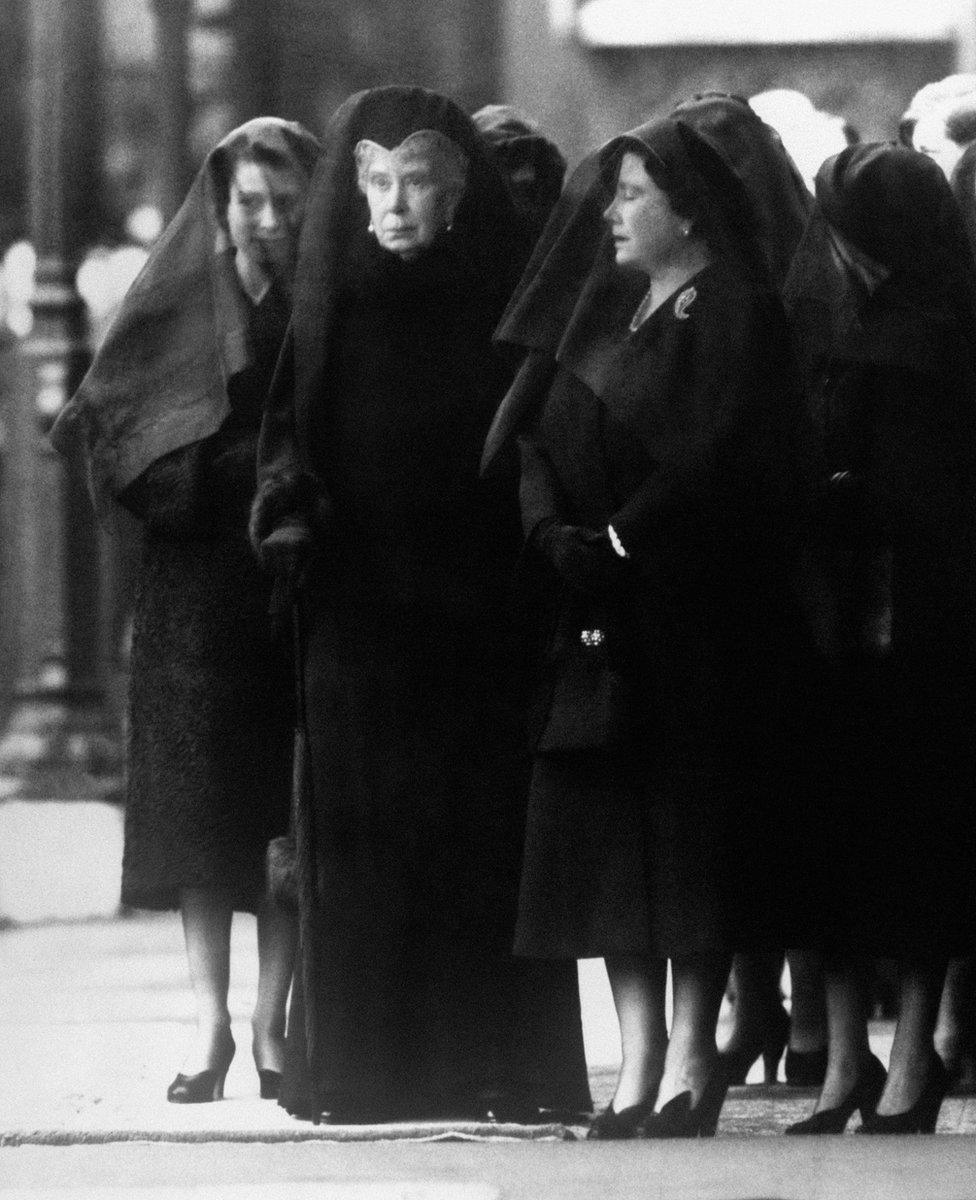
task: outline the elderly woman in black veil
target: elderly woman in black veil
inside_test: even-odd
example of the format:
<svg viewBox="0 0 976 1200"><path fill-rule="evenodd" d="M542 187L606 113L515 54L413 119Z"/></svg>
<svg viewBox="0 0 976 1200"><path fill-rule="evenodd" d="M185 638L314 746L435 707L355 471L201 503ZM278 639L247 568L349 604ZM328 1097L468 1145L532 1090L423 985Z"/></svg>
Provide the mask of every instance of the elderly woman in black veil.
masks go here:
<svg viewBox="0 0 976 1200"><path fill-rule="evenodd" d="M788 290L811 392L816 397L827 461L817 557L827 586L823 626L835 670L826 693L816 892L817 929L826 958L829 1047L827 1075L813 1115L793 1128L792 1133L840 1133L858 1108L865 1133L932 1132L949 1079L932 1043L947 959L973 947L974 632L976 601L976 361L973 349L976 275L960 212L936 163L908 148L874 143L852 148L826 161L817 176L813 238L826 228L834 254L830 272L801 246ZM865 1001L857 964L866 954L893 957L900 963L899 1014L888 1070L869 1052Z"/></svg>
<svg viewBox="0 0 976 1200"><path fill-rule="evenodd" d="M540 960L604 957L620 1023L623 1062L615 1096L589 1132L598 1138L712 1135L727 1087L714 1032L732 951L787 944L767 875L738 872L763 837L776 841L779 796L789 793L787 678L801 634L789 593L790 535L805 482L802 409L792 379L784 315L768 286L746 197L724 165L683 121L653 122L615 140L574 173L499 332L529 352L498 416L486 452L486 467L514 432L522 446L522 523L530 545L547 565L558 609L532 783L516 949ZM669 1036L663 1016L667 960L674 975L674 1017Z"/></svg>
<svg viewBox="0 0 976 1200"><path fill-rule="evenodd" d="M325 157L313 184L299 262L294 316L265 416L252 530L258 553L292 581L298 579L300 669L308 750L306 777L296 817L300 963L289 1028L289 1054L282 1104L297 1116L334 1122L380 1121L409 1116L538 1118L541 1107L575 1111L589 1107L573 964L529 964L511 954L529 768L523 724L522 654L511 585L520 539L513 486L479 481L477 464L487 428L510 376L491 344L491 332L524 262L525 246L512 202L471 121L450 101L419 88L389 87L353 95L331 120Z"/></svg>
<svg viewBox="0 0 976 1200"><path fill-rule="evenodd" d="M51 434L58 449L85 457L97 508L106 518L120 505L141 520L144 536L136 602L130 677L128 771L122 902L139 908L180 908L197 1011L197 1035L167 1096L172 1103L218 1100L235 1049L227 1006L231 923L234 910L257 912L260 981L253 1019L253 1051L264 1098L276 1095L283 1063L285 1011L296 939L292 917L265 898L264 862L267 843L288 826L293 730L289 665L285 647L274 640L268 616L271 582L252 559L247 533L262 407L287 324L298 233L318 143L301 125L260 117L231 132L209 155L181 208L154 247L84 381Z"/></svg>

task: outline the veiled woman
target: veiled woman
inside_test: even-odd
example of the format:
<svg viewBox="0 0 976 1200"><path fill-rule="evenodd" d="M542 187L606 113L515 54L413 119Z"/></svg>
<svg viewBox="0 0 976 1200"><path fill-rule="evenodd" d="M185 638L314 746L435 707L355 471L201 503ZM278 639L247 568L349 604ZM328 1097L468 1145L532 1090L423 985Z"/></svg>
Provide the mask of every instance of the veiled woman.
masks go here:
<svg viewBox="0 0 976 1200"><path fill-rule="evenodd" d="M96 505L106 517L119 504L142 521L144 542L138 581L131 665L129 761L122 902L136 907L181 909L197 1011L197 1036L167 1097L181 1103L218 1099L234 1050L227 1004L232 911L257 911L260 971L252 1043L263 1095L274 1096L282 1068L285 1007L295 939L290 918L263 899L265 846L288 825L293 730L288 654L273 638L268 615L271 581L252 560L247 532L263 403L287 323L298 232L318 144L300 125L261 117L233 131L214 149L131 289L91 369L51 435L65 453L78 445L86 459Z"/></svg>
<svg viewBox="0 0 976 1200"><path fill-rule="evenodd" d="M835 669L824 721L816 888L816 932L826 955L829 1038L828 1072L813 1115L790 1132L841 1133L856 1108L868 1133L932 1132L949 1080L932 1042L947 958L973 949L974 757L972 730L976 577L976 367L972 338L976 309L976 272L961 216L936 162L908 148L868 143L827 159L817 176L815 224L827 230L833 250L833 274L800 250L788 291L821 424L827 462L818 529L823 578L834 581L830 650ZM888 1071L870 1054L859 960L870 954L899 960L899 1014Z"/></svg>
<svg viewBox="0 0 976 1200"><path fill-rule="evenodd" d="M511 954L528 774L512 578L520 538L512 488L478 481L480 446L509 374L491 347L491 332L525 257L512 202L469 119L448 100L422 89L388 87L355 95L338 110L328 131L326 155L313 183L299 264L294 315L263 428L253 535L259 554L294 579L302 574L300 658L308 757L306 785L296 819L301 963L289 1027L288 1073L281 1103L298 1116L344 1123L426 1115L538 1119L539 1107L578 1110L589 1106L573 970L518 962Z"/></svg>
<svg viewBox="0 0 976 1200"><path fill-rule="evenodd" d="M554 214L499 333L529 352L494 428L487 456L513 432L521 431L523 524L529 543L548 564L559 611L552 646L549 702L543 709L532 785L516 947L519 953L542 959L604 957L620 1021L623 1063L614 1100L590 1130L595 1137L708 1135L714 1131L726 1086L715 1044L715 1026L732 950L786 944L768 874L749 869L767 860L762 839L774 839L790 767L788 680L801 635L789 593L790 533L803 487L802 411L792 382L785 322L753 240L749 205L725 166L682 120L662 120L616 139L577 170ZM674 1018L669 1039L664 1017L664 978L669 957L674 978Z"/></svg>
<svg viewBox="0 0 976 1200"><path fill-rule="evenodd" d="M783 971L783 950L760 954L738 954L734 957L729 990L733 999L729 1036L723 1048L723 1063L731 1085L744 1083L755 1060L762 1058L766 1083L775 1082L785 1047L785 1082L802 1086L822 1083L826 1060L823 980L817 955L810 949L789 948L790 1015L783 1009L780 982ZM722 158L743 188L748 199L753 233L773 290L781 296L798 246L808 227L813 198L777 132L765 123L743 97L708 91L680 103L673 112ZM776 847L770 839L760 843L770 856L768 862L754 861L752 869L757 872L793 870L795 863L775 861ZM802 821L802 804L797 794L782 796L781 805ZM825 243L818 247L825 258L829 255ZM797 691L808 690L797 679Z"/></svg>

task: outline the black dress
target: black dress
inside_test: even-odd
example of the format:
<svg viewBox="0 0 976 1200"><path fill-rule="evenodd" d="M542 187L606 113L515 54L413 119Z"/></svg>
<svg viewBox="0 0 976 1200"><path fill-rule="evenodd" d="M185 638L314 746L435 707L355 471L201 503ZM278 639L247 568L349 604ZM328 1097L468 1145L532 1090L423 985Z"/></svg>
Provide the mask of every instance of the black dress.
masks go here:
<svg viewBox="0 0 976 1200"><path fill-rule="evenodd" d="M309 197L293 318L265 416L253 528L261 529L302 506L314 491L318 554L300 595L307 769L296 817L301 962L290 1013L282 1106L300 1117L473 1116L502 1102L575 1111L590 1107L574 966L521 962L512 952L530 761L525 733L525 661L512 582L521 543L513 479L488 484L477 479L481 446L509 373L491 345L491 332L522 255L514 209L469 120L447 100L419 89L391 87L353 96L333 120L331 146ZM411 262L385 252L367 231L368 211L356 188L353 150L361 137L392 147L424 128L447 135L468 159L468 183L452 228Z"/></svg>
<svg viewBox="0 0 976 1200"><path fill-rule="evenodd" d="M601 397L560 366L524 450L523 519L528 531L549 517L598 529L611 522L635 562L631 580L605 599L622 634L632 720L629 738L610 749L537 756L533 775L517 941L518 952L533 956L681 955L783 943L790 922L787 881L791 805L798 802L796 709L791 696L805 643L789 587L790 533L802 484L794 441L803 426L791 401L784 321L776 305L728 265L716 260L631 334L620 329ZM584 602L564 590L561 612Z"/></svg>
<svg viewBox="0 0 976 1200"><path fill-rule="evenodd" d="M159 459L122 494L121 501L145 521L145 538L135 607L130 682L129 761L122 891L123 904L156 909L178 907L181 888L213 888L227 892L237 910L254 911L264 889L264 856L268 840L285 832L288 825L293 734L292 677L287 646L274 639L268 614L272 580L258 568L247 539L247 519L254 490L256 447L263 403L288 314L275 294L271 292L251 314L252 364L229 380L228 397L233 411L217 434Z"/></svg>

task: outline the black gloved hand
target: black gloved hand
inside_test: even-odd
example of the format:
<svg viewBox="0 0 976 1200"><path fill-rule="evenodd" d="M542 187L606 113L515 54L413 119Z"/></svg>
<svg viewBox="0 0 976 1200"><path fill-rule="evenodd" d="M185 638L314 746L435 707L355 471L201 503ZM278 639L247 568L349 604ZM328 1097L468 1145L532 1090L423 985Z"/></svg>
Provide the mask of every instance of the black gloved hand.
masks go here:
<svg viewBox="0 0 976 1200"><path fill-rule="evenodd" d="M299 586L315 550L313 534L306 520L302 517L295 515L282 522L257 544L257 555L263 567L277 575L293 589Z"/></svg>
<svg viewBox="0 0 976 1200"><path fill-rule="evenodd" d="M624 559L615 553L606 530L598 531L579 526L562 524L554 519L539 526L534 536L535 543L565 583L576 591L589 595L600 595L614 590L623 585L627 577L627 565Z"/></svg>

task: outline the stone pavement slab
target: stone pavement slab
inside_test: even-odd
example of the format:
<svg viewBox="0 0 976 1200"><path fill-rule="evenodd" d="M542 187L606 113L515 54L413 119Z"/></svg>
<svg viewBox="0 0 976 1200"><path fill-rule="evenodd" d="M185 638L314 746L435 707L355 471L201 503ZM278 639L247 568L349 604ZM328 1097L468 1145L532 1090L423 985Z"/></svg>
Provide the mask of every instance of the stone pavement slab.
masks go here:
<svg viewBox="0 0 976 1200"><path fill-rule="evenodd" d="M976 1195L976 1153L970 1138L835 1138L801 1139L728 1137L697 1142L417 1144L411 1142L260 1144L74 1146L56 1149L34 1146L0 1150L0 1200L258 1200L478 1200L973 1200Z"/></svg>

